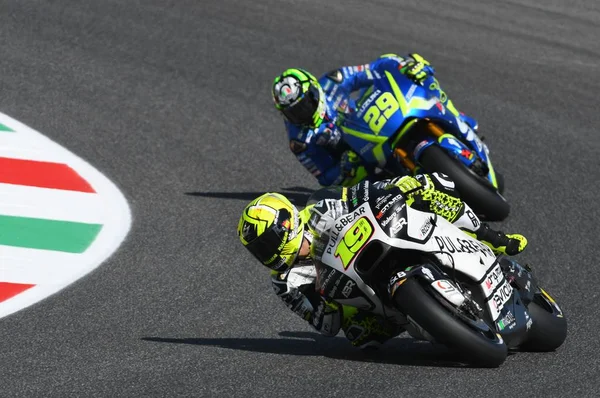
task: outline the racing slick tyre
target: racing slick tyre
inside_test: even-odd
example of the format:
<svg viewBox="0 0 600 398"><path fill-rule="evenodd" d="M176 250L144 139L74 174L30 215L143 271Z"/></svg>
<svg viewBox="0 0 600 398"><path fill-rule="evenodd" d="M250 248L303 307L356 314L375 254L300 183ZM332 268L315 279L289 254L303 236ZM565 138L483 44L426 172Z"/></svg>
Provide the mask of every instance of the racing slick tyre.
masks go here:
<svg viewBox="0 0 600 398"><path fill-rule="evenodd" d="M510 210L510 206L504 198L497 191L490 182L479 176L450 155L437 145L431 145L424 150L419 159L419 161L427 172L440 172L449 176L455 183L460 196L473 210L476 214L487 221L503 221L509 214Z"/></svg>
<svg viewBox="0 0 600 398"><path fill-rule="evenodd" d="M553 351L562 345L566 338L567 332L567 321L562 312L551 297L544 292L546 294L540 293L536 294L533 301L528 306L528 310L532 320L532 325L528 332L527 339L519 348L522 351L536 351L540 352Z"/></svg>
<svg viewBox="0 0 600 398"><path fill-rule="evenodd" d="M396 289L393 299L398 309L427 332L435 341L443 344L453 349L470 364L482 367L498 367L505 361L508 351L507 347L499 335L480 319L468 321L464 315L460 315L456 309L442 305L440 301L444 300L440 295L439 300L433 296L436 292L430 291L430 294L416 279L408 279Z"/></svg>

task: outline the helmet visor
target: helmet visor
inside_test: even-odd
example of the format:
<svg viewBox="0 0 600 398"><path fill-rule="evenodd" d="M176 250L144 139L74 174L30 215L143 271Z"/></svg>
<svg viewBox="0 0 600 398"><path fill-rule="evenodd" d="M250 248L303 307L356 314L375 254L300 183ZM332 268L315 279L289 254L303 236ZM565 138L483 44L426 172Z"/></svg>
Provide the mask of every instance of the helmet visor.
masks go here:
<svg viewBox="0 0 600 398"><path fill-rule="evenodd" d="M318 108L318 99L319 93L311 84L309 91L296 103L290 106L283 108L282 112L285 116L292 124L309 126L312 125L314 115Z"/></svg>
<svg viewBox="0 0 600 398"><path fill-rule="evenodd" d="M286 266L281 257L281 250L287 241L289 229L284 226L284 222L287 220L289 224L290 215L289 211L283 209L279 211L278 218L274 224L254 240L245 246L259 261L268 267L276 270Z"/></svg>

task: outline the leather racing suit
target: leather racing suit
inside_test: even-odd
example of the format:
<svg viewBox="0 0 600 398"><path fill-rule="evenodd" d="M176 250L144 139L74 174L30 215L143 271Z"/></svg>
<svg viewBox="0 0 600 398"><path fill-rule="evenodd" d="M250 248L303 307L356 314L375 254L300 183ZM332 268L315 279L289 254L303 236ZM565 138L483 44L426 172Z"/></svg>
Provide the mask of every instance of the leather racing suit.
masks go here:
<svg viewBox="0 0 600 398"><path fill-rule="evenodd" d="M383 55L372 63L355 66L346 66L330 72L319 78L319 82L326 96L326 110L323 123L314 129L295 125L286 120L285 125L288 136L290 148L302 165L317 178L319 183L323 186L339 185L346 186L351 186L373 174L373 170L366 170L358 154L351 149L342 139L342 133L337 124L339 113L356 112L356 101L350 96L353 92L370 87L374 79L380 76L379 71L383 70L400 69L414 61L412 56L400 57L393 54ZM441 88L434 76L434 68L425 60L419 83L425 78L431 77L431 87L437 87L433 90L441 102L451 113L460 118L476 131L478 123L473 119L457 111L452 102ZM413 54L411 55L422 60L420 56Z"/></svg>

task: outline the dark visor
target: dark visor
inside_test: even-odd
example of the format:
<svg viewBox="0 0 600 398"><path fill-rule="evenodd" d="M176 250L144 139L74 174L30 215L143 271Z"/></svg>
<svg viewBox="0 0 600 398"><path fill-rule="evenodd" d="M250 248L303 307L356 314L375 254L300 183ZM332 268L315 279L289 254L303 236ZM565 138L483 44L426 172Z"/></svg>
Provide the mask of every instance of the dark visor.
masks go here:
<svg viewBox="0 0 600 398"><path fill-rule="evenodd" d="M283 246L286 235L288 229L283 226L283 222L290 219L291 215L287 209L281 209L277 219L274 224L257 238L245 246L261 263L268 266L271 264L276 265L280 259L280 246Z"/></svg>
<svg viewBox="0 0 600 398"><path fill-rule="evenodd" d="M313 120L313 116L318 107L318 90L311 85L308 92L300 99L300 101L293 105L282 109L283 113L292 124L301 125L311 125Z"/></svg>

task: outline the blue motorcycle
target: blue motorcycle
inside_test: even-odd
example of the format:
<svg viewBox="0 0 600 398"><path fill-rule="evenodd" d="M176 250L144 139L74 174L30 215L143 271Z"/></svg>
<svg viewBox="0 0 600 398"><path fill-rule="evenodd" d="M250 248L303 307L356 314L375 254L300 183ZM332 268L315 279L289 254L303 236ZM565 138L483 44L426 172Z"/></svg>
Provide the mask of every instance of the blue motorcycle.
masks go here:
<svg viewBox="0 0 600 398"><path fill-rule="evenodd" d="M438 88L436 79L430 77L421 85L416 84L397 70L377 70L373 86L361 93L354 112L341 115L340 126L344 134L344 140L362 159L366 167L372 171L378 169L391 176L424 172L440 172L452 177L461 196L481 218L490 221L500 221L506 218L511 208L503 195L503 178L494 171L489 155L489 149L472 129L477 126L470 126L458 114L455 109L449 109L441 103L434 90Z"/></svg>

